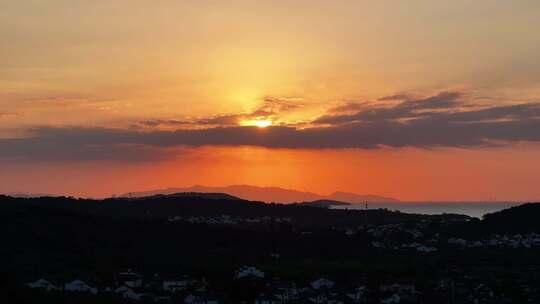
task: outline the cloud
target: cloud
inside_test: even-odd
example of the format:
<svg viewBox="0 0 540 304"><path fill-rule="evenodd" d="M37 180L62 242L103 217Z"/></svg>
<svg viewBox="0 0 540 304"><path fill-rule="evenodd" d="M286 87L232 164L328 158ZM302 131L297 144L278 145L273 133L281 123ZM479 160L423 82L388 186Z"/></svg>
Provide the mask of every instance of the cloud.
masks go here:
<svg viewBox="0 0 540 304"><path fill-rule="evenodd" d="M302 97L264 97L261 104L249 112L218 115L214 115L202 117L179 119L150 119L137 122L140 126L153 128L158 127L173 127L177 126L190 127L207 127L211 126L218 127L227 127L239 125L242 121L259 120L270 120L274 121L278 120L280 116L303 107L302 101Z"/></svg>
<svg viewBox="0 0 540 304"><path fill-rule="evenodd" d="M138 124L144 126L149 127L170 126L168 127L189 126L229 126L238 125L239 121L244 116L240 114L228 114L226 115L215 115L206 117L202 117L193 119L165 119L154 119L139 121Z"/></svg>
<svg viewBox="0 0 540 304"><path fill-rule="evenodd" d="M462 94L458 92L440 92L442 93L422 99L412 99L403 101L389 106L385 105L369 103L357 103L356 106L358 111L352 114L336 114L332 113L324 115L315 120L314 123L323 124L337 124L366 121L376 121L394 119L408 119L433 113L433 111L450 110L454 110L459 106L463 104L460 100ZM345 107L350 108L354 108L351 103L347 103Z"/></svg>
<svg viewBox="0 0 540 304"><path fill-rule="evenodd" d="M0 118L11 116L18 116L21 114L14 112L0 112Z"/></svg>
<svg viewBox="0 0 540 304"><path fill-rule="evenodd" d="M346 102L338 106L328 109L328 113L336 114L341 113L347 113L356 112L366 108L369 104L369 102Z"/></svg>
<svg viewBox="0 0 540 304"><path fill-rule="evenodd" d="M380 101L398 100L405 100L409 99L409 96L405 94L394 94L396 95L385 96L378 99Z"/></svg>
<svg viewBox="0 0 540 304"><path fill-rule="evenodd" d="M444 147L472 148L505 144L522 141L540 142L540 103L517 104L486 107L468 103L459 92L443 92L427 98L403 101L394 105L365 105L356 113L344 115L327 114L312 122L310 128L299 128L292 126L276 126L263 129L247 126L229 125L196 129L184 128L173 130L145 129L119 129L95 127L37 127L27 131L30 135L22 138L0 139L0 158L44 161L53 160L102 160L141 161L171 158L185 147L214 146L236 146L247 145L271 148L314 149L334 149L349 148L372 149L383 147L417 147L421 148ZM215 116L218 121L230 119L235 117Z"/></svg>
<svg viewBox="0 0 540 304"><path fill-rule="evenodd" d="M173 155L173 151L154 145L131 143L118 133L111 132L111 130L98 128L92 129L70 128L37 128L32 130L32 136L22 138L0 139L0 160L17 161L86 161L99 160L122 161L152 161L169 158ZM91 133L95 135L91 137L83 138Z"/></svg>
<svg viewBox="0 0 540 304"><path fill-rule="evenodd" d="M262 100L265 101L259 106L259 110L263 109L272 113L288 112L295 110L304 106L302 102L304 98L298 97L266 97Z"/></svg>
<svg viewBox="0 0 540 304"><path fill-rule="evenodd" d="M464 111L449 113L435 114L431 115L435 118L446 119L452 122L477 122L497 120L515 120L519 121L540 119L540 103L529 103L527 104L521 104L491 107L470 111Z"/></svg>

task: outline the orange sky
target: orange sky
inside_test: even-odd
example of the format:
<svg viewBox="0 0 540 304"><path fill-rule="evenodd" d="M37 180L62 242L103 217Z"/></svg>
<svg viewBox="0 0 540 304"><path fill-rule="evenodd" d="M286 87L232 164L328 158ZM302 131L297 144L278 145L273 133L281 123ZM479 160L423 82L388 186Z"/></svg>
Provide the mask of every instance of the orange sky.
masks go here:
<svg viewBox="0 0 540 304"><path fill-rule="evenodd" d="M0 191L66 194L99 197L130 192L134 190L146 190L199 184L220 186L234 184L270 185L327 194L337 190L386 195L410 201L429 200L517 200L526 201L540 198L540 189L536 186L540 163L533 161L538 154L538 147L526 145L516 147L479 150L447 149L424 150L412 149L389 149L368 151L346 150L326 150L322 151L254 148L250 147L226 148L203 148L179 152L180 157L157 163L123 163L99 162L51 164L47 163L5 166L0 175Z"/></svg>
<svg viewBox="0 0 540 304"><path fill-rule="evenodd" d="M31 192L97 196L173 186L250 184L307 190L323 194L338 190L391 196L405 200L540 200L540 190L535 185L540 153L540 39L535 39L540 23L540 2L533 0L511 1L438 1L342 0L226 1L198 0L149 2L136 0L102 1L45 1L25 0L0 2L0 192Z"/></svg>

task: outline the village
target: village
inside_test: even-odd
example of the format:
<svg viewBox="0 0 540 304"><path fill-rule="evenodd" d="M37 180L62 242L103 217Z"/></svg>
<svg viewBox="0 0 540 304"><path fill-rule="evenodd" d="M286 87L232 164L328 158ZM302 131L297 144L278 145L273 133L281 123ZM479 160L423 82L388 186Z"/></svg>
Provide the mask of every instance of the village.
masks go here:
<svg viewBox="0 0 540 304"><path fill-rule="evenodd" d="M436 252L441 248L457 248L461 249L474 248L494 248L523 249L540 247L540 234L535 233L497 234L480 239L467 239L455 236L444 236L437 232L429 225L435 222L422 221L414 224L397 223L380 225L361 225L354 228L332 228L341 232L350 237L365 235L371 239L370 245L375 248L393 250L410 250L422 253ZM292 219L288 217L272 217L268 216L258 217L237 217L224 214L217 216L192 216L188 217L176 216L167 219L170 223L183 221L192 224L223 225L266 225L274 223L291 223ZM300 235L312 235L312 231L301 230ZM442 220L434 223L440 225L452 225Z"/></svg>
<svg viewBox="0 0 540 304"><path fill-rule="evenodd" d="M382 303L386 304L409 303L422 303L427 299L454 299L454 303L509 303L504 293L492 287L493 283L488 281L484 275L475 275L463 270L437 278L430 286L419 285L414 277L387 276L374 284L368 274L360 274L344 283L331 275L314 276L300 280L286 280L275 274L264 271L264 267L244 265L229 274L229 281L252 296L235 297L222 288L216 288L224 282L213 282L204 276L188 275L179 275L141 274L131 270L110 275L111 279L97 282L86 278L78 277L63 281L42 277L26 283L27 288L48 293L60 294L69 297L75 295L119 300L124 302L178 304L208 304L231 303L276 304L300 303L325 304ZM433 229L434 222L421 221L414 223L398 223L366 226L362 225L355 228L333 228L329 230L348 239L357 239L373 250L384 252L398 252L428 255L448 252L454 254L464 250L489 249L518 250L533 250L540 247L540 235L536 233L496 234L479 239L464 238L445 235L438 229ZM210 225L267 225L271 223L290 223L290 218L256 217L245 218L226 215L212 216L169 217L168 222ZM523 285L521 293L533 299L539 290L533 286ZM293 231L303 238L311 238L326 232L306 230ZM281 257L281 252L273 252L268 255L277 262ZM446 222L435 222L436 225L446 225Z"/></svg>
<svg viewBox="0 0 540 304"><path fill-rule="evenodd" d="M109 286L99 286L78 278L65 283L60 283L44 278L25 284L32 289L37 289L49 292L59 292L67 295L77 293L98 296L105 296L121 298L126 300L147 303L173 303L174 299L178 299L178 294L183 294L183 298L177 303L194 304L212 304L225 303L222 299L208 288L208 283L203 279L199 280L188 276L182 276L163 278L156 274L149 279L128 269L128 271L117 274ZM331 303L335 304L346 303L363 303L367 296L368 288L362 285L346 288L337 287L334 281L323 277L313 280L306 286L300 287L294 282L273 278L266 280L265 272L253 266L241 266L230 279L250 281L258 281L264 284L264 290L254 299L253 304L309 303ZM417 294L415 285L410 283L390 283L379 286L383 296L380 303L400 303L401 298L414 299Z"/></svg>
<svg viewBox="0 0 540 304"><path fill-rule="evenodd" d="M293 220L289 217L278 218L266 216L258 217L237 217L224 214L217 216L191 216L187 217L179 216L173 216L168 218L168 222L175 222L184 221L193 224L225 225L257 224L267 224L272 222L281 223L288 223Z"/></svg>
<svg viewBox="0 0 540 304"><path fill-rule="evenodd" d="M288 280L283 280L276 277L268 277L265 272L255 266L245 266L239 267L229 279L246 288L255 288L259 290L251 300L233 300L230 296L212 289L212 283L203 278L199 279L185 275L163 277L158 274L145 276L130 270L116 274L109 284L96 283L78 278L63 283L45 278L40 278L25 285L29 288L47 293L61 294L67 297L78 295L103 299L114 299L129 303L194 304L247 303L260 304L285 304L289 303L334 304L375 303L387 304L410 303L423 303L428 299L454 299L443 303L472 303L476 304L501 303L512 303L507 297L473 275L458 276L438 279L430 288L419 288L414 279L397 278L385 281L375 286L365 277L360 276L355 280L343 284L327 277L320 277L303 284ZM520 292L531 300L537 297L539 290L537 285L522 285Z"/></svg>
<svg viewBox="0 0 540 304"><path fill-rule="evenodd" d="M60 202L56 199L47 204L32 205L28 202L5 205L4 240L21 250L11 252L6 258L3 292L5 299L15 293L29 302L95 304L133 303L192 304L301 304L419 303L470 304L538 303L540 298L538 254L540 247L540 236L534 222L503 221L489 222L458 215L419 215L379 209L356 212L307 207L260 205L254 203L208 202L204 209L196 210L203 203L187 201L174 205L163 198L159 201L120 202L109 205L76 201ZM16 230L20 232L18 238L8 232Z"/></svg>

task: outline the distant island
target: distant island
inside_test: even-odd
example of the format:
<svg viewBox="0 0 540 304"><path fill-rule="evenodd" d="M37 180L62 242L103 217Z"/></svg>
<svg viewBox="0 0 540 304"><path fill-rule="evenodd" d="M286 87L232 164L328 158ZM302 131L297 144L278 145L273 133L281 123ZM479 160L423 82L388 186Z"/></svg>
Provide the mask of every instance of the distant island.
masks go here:
<svg viewBox="0 0 540 304"><path fill-rule="evenodd" d="M350 203L345 202L330 200L317 200L315 201L298 203L299 206L313 207L324 208L330 208L334 206L347 206L352 204Z"/></svg>
<svg viewBox="0 0 540 304"><path fill-rule="evenodd" d="M214 200L241 200L240 198L224 193L215 193L193 192L178 192L180 193L166 194L159 194L148 196L138 197L140 196L130 197L123 197L129 199L143 200L149 198L200 198Z"/></svg>
<svg viewBox="0 0 540 304"><path fill-rule="evenodd" d="M309 202L325 200L343 202L352 204L373 203L394 203L400 201L395 198L369 194L365 195L346 192L335 192L329 195L322 195L310 192L306 192L276 187L261 187L246 185L235 185L220 187L212 187L196 185L195 186L183 188L170 188L122 194L120 197L145 197L157 195L167 195L179 193L187 193L191 192L202 193L222 193L234 196L239 198L253 201L257 201L281 203L288 203Z"/></svg>

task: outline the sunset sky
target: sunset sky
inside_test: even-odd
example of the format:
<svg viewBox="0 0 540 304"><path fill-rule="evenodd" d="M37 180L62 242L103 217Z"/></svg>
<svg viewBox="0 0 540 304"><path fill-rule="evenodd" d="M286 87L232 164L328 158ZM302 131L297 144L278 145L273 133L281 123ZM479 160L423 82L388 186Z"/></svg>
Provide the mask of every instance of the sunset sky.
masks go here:
<svg viewBox="0 0 540 304"><path fill-rule="evenodd" d="M179 1L99 0L12 1L0 0L0 192L50 193L90 197L102 197L126 192L200 184L211 186L242 184L276 186L325 194L335 191L377 194L408 200L540 200L540 0L375 1L343 0L222 1L188 0Z"/></svg>

